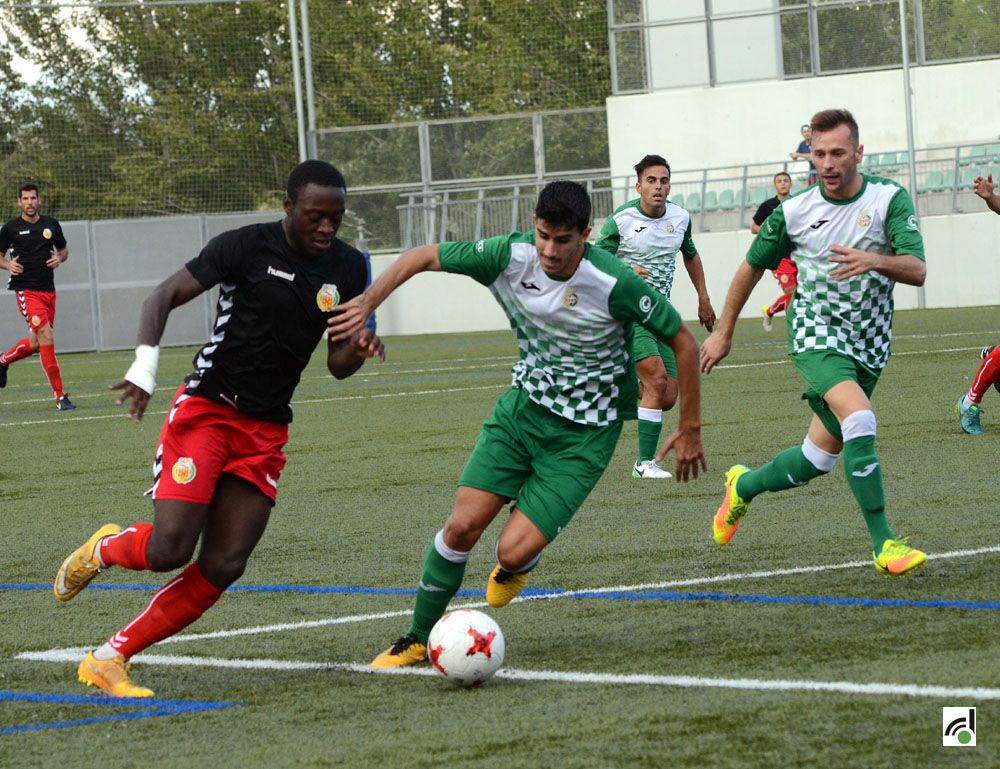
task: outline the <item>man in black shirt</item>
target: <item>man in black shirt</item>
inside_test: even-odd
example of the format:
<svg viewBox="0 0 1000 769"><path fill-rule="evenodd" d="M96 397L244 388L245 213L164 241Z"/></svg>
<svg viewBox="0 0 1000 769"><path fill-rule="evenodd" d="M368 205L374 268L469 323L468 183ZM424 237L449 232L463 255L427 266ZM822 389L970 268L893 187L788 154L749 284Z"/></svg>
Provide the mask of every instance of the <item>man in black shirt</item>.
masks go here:
<svg viewBox="0 0 1000 769"><path fill-rule="evenodd" d="M220 289L213 335L194 357L194 370L177 391L160 436L154 464L154 524L136 523L122 531L116 524L105 525L65 559L55 578L54 591L59 600L70 600L101 570L116 564L134 570L170 571L188 563L201 536L198 559L154 595L148 607L102 646L87 654L77 670L81 681L122 697L150 697L153 692L130 681L127 659L196 621L243 572L248 558L263 533L276 495L292 413L289 401L316 346L326 331L330 308L363 292L367 273L362 254L335 237L345 212L346 186L339 171L322 161L305 161L289 175L283 221L246 227L217 236L188 264L157 287L143 304L135 361L116 388L121 391L118 404L129 401L128 416L140 421L154 390L159 341L171 310L218 284ZM384 357L382 343L365 328L342 342L328 342L327 367L338 380L353 375L369 357Z"/></svg>
<svg viewBox="0 0 1000 769"><path fill-rule="evenodd" d="M763 321L763 326L766 331L772 331L772 319L775 314L786 311L797 286L797 269L792 259L784 258L779 265L778 269L773 271L774 277L778 280L782 290L782 295L771 304L762 307ZM759 233L761 227L769 215L776 209L780 202L789 197L792 181L790 175L785 172L780 172L774 175L773 180L776 196L765 200L755 212L751 226L751 231L755 234Z"/></svg>
<svg viewBox="0 0 1000 769"><path fill-rule="evenodd" d="M37 185L28 181L20 186L17 202L22 214L0 227L0 268L9 271L8 289L14 291L20 312L28 324L30 336L21 339L0 355L0 388L6 387L9 365L36 352L40 353L42 365L53 391L57 410L71 410L75 408L64 391L59 365L55 354L53 332L56 310L56 296L53 273L68 257L67 244L60 225L56 219L39 213L41 201ZM8 249L12 249L11 260L3 258Z"/></svg>

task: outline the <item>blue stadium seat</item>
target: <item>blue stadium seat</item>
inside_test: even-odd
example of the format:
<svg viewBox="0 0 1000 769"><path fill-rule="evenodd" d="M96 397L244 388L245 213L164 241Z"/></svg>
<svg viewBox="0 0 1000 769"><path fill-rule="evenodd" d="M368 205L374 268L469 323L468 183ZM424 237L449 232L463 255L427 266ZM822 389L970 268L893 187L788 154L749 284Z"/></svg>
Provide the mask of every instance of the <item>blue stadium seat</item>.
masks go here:
<svg viewBox="0 0 1000 769"><path fill-rule="evenodd" d="M987 153L988 158L991 162L995 162L1000 161L1000 143L994 143L989 146Z"/></svg>
<svg viewBox="0 0 1000 769"><path fill-rule="evenodd" d="M979 165L987 161L988 157L988 148L986 144L974 146L970 148L967 155L960 160L961 165Z"/></svg>
<svg viewBox="0 0 1000 769"><path fill-rule="evenodd" d="M965 169L961 174L960 187L960 191L968 191L972 188L975 178L980 175L981 169L977 166L972 166Z"/></svg>
<svg viewBox="0 0 1000 769"><path fill-rule="evenodd" d="M684 196L681 194L676 194L672 193L669 197L669 201L680 207L684 208Z"/></svg>
<svg viewBox="0 0 1000 769"><path fill-rule="evenodd" d="M953 168L944 172L940 189L936 191L951 191L957 187L957 177L956 170Z"/></svg>
<svg viewBox="0 0 1000 769"><path fill-rule="evenodd" d="M691 213L697 213L701 211L701 195L697 192L693 192L688 195L686 199L686 209Z"/></svg>
<svg viewBox="0 0 1000 769"><path fill-rule="evenodd" d="M720 194L718 200L718 207L722 210L728 211L737 208L735 192L730 189L725 189Z"/></svg>
<svg viewBox="0 0 1000 769"><path fill-rule="evenodd" d="M705 192L704 209L707 212L719 210L717 193L713 190L709 190Z"/></svg>

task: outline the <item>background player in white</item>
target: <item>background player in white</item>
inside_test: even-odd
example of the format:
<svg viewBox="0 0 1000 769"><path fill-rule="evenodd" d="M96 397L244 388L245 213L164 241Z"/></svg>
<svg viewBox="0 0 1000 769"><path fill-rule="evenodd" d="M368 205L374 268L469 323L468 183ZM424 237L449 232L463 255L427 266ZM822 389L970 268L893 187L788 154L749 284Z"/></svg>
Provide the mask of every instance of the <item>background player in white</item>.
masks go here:
<svg viewBox="0 0 1000 769"><path fill-rule="evenodd" d="M417 247L402 254L363 295L335 310L329 325L332 342L362 329L366 318L394 289L419 272L440 270L468 275L489 288L508 316L521 353L513 371L513 386L497 402L462 473L452 512L426 552L410 630L372 662L374 668L419 664L426 658L428 635L461 585L470 551L504 506L513 501L511 512L498 538L496 565L487 582L486 598L491 607L505 606L522 590L543 549L567 526L604 471L614 453L624 417L635 415L636 382L625 340L631 324L643 325L672 347L677 357L681 394L680 425L660 449L660 459L673 447L678 479L686 481L706 465L700 435L700 403L697 344L672 305L615 258L585 242L590 232L591 203L585 188L571 181L554 181L542 190L535 209L535 231L465 243L445 243Z"/></svg>
<svg viewBox="0 0 1000 769"><path fill-rule="evenodd" d="M699 322L711 332L716 318L706 287L703 266L691 235L691 218L688 211L668 201L671 171L669 164L663 157L654 154L643 157L634 167L638 177L635 187L640 196L622 205L605 222L596 245L621 259L665 298L670 299L678 252L683 255L683 263L697 293ZM639 380L638 437L638 458L632 469L633 478L671 478L669 471L659 467L654 458L662 428L663 412L671 409L676 402L678 390L676 361L670 347L656 339L652 333L638 326L634 330L631 349Z"/></svg>
<svg viewBox="0 0 1000 769"><path fill-rule="evenodd" d="M809 387L803 396L815 412L802 445L786 449L757 471L738 464L727 471L725 497L713 521L713 537L719 545L730 542L750 501L760 493L801 486L832 469L843 450L846 478L869 530L876 569L886 574L901 574L923 565L927 556L893 534L886 519L881 463L875 449L876 420L869 398L889 357L892 314L892 291L896 282L920 286L926 277L922 242L909 193L893 181L862 175L857 169L863 154L857 124L848 110L836 109L816 113L811 124L812 154L821 182L805 192L782 202L769 216L731 284L718 329L703 344L700 366L707 373L730 352L737 316L766 268L774 269L789 254L798 267L799 281L796 299L788 312L790 357Z"/></svg>

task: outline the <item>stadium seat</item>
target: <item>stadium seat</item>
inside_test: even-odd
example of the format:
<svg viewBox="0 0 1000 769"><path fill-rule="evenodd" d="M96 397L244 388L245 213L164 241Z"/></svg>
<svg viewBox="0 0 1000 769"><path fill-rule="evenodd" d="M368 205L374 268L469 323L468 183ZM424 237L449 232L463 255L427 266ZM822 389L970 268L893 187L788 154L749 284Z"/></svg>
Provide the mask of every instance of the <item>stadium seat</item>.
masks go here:
<svg viewBox="0 0 1000 769"><path fill-rule="evenodd" d="M768 188L763 186L757 186L759 187L752 188L748 207L756 209L758 207L769 197L770 197Z"/></svg>
<svg viewBox="0 0 1000 769"><path fill-rule="evenodd" d="M987 145L977 145L970 148L967 155L959 161L963 165L979 165L985 162L988 158L988 149Z"/></svg>
<svg viewBox="0 0 1000 769"><path fill-rule="evenodd" d="M896 153L892 152L887 153L882 153L879 158L878 165L878 169L880 173L884 173L892 171L898 168Z"/></svg>
<svg viewBox="0 0 1000 769"><path fill-rule="evenodd" d="M904 169L908 167L909 161L909 153L906 151L904 151L899 153L896 159L896 164L900 169Z"/></svg>
<svg viewBox="0 0 1000 769"><path fill-rule="evenodd" d="M671 193L668 200L678 206L684 208L684 196L681 194L677 194Z"/></svg>
<svg viewBox="0 0 1000 769"><path fill-rule="evenodd" d="M727 211L735 209L737 207L735 194L733 190L729 189L725 189L720 194L718 200L718 207L722 210Z"/></svg>
<svg viewBox="0 0 1000 769"><path fill-rule="evenodd" d="M967 191L972 189L975 178L981 174L981 169L975 165L967 168L962 172L960 182L960 191Z"/></svg>
<svg viewBox="0 0 1000 769"><path fill-rule="evenodd" d="M701 211L701 195L697 192L692 192L686 198L686 209L691 213L697 213Z"/></svg>
<svg viewBox="0 0 1000 769"><path fill-rule="evenodd" d="M1000 143L994 143L989 146L987 153L988 158L991 162L995 162L1000 161Z"/></svg>
<svg viewBox="0 0 1000 769"><path fill-rule="evenodd" d="M923 182L919 184L918 191L922 193L935 192L940 190L943 184L943 172L935 170L928 173Z"/></svg>
<svg viewBox="0 0 1000 769"><path fill-rule="evenodd" d="M956 170L953 168L944 172L940 189L937 191L950 191L956 188L957 184L957 175Z"/></svg>
<svg viewBox="0 0 1000 769"><path fill-rule="evenodd" d="M717 193L713 190L708 190L705 195L704 204L704 209L706 212L719 210Z"/></svg>

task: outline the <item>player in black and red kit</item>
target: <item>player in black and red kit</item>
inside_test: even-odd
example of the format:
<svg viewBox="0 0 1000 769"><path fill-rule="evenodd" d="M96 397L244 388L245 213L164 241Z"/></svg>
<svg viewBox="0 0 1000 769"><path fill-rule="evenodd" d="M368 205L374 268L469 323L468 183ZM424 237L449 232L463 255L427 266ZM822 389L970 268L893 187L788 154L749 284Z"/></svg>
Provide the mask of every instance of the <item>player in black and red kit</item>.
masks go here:
<svg viewBox="0 0 1000 769"><path fill-rule="evenodd" d="M322 161L305 161L289 177L282 221L245 227L214 237L197 257L155 289L143 305L135 362L115 389L120 390L119 405L129 400L128 417L141 420L155 386L158 345L170 311L218 284L220 291L213 334L194 359L195 370L178 389L161 432L154 461L154 523L135 523L123 531L115 524L103 526L61 564L53 588L60 601L72 599L98 572L115 564L133 570L169 571L189 563L200 536L202 543L197 559L154 595L147 608L102 646L87 654L77 670L80 680L122 697L149 697L153 692L130 681L127 660L137 653L193 623L243 574L247 560L265 530L286 458L282 451L292 419L290 399L326 327L330 308L363 292L367 272L362 254L335 237L345 212L346 186L339 171ZM380 339L365 328L344 342L328 342L327 367L338 380L357 372L367 357L385 357Z"/></svg>
<svg viewBox="0 0 1000 769"><path fill-rule="evenodd" d="M36 352L40 353L42 365L54 394L57 410L71 410L75 408L63 389L61 374L54 348L53 328L56 314L56 296L53 273L68 257L68 247L59 222L54 218L38 213L41 202L37 185L29 182L20 185L17 202L22 214L0 227L0 266L9 272L8 289L15 291L19 311L28 323L30 335L17 341L12 347L0 355L0 388L6 387L9 365ZM2 257L12 247L11 260Z"/></svg>

